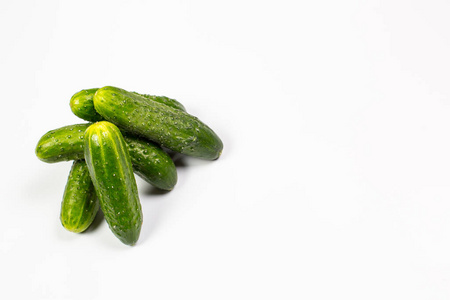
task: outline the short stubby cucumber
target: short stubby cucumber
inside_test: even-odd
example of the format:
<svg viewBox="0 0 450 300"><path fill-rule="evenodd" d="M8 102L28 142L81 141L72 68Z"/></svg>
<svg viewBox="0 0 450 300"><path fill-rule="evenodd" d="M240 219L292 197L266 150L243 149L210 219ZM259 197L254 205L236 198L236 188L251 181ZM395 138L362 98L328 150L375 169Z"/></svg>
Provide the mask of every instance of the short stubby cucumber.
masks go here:
<svg viewBox="0 0 450 300"><path fill-rule="evenodd" d="M90 124L76 124L67 126L54 130L52 130L43 135L37 144L35 152L38 158L43 161L49 163L74 160L84 159L84 132Z"/></svg>
<svg viewBox="0 0 450 300"><path fill-rule="evenodd" d="M74 94L70 100L70 107L73 113L80 118L91 122L95 122L103 120L103 117L96 112L94 108L93 101L93 97L98 88L88 89L82 90Z"/></svg>
<svg viewBox="0 0 450 300"><path fill-rule="evenodd" d="M73 113L80 118L90 122L95 122L100 121L105 119L99 114L96 111L93 104L93 99L94 95L98 88L93 88L89 89L82 90L73 95L70 101L70 106ZM185 107L181 103L174 99L169 98L164 96L157 96L137 93L133 92L134 93L142 96L152 101L164 104L173 108L185 111Z"/></svg>
<svg viewBox="0 0 450 300"><path fill-rule="evenodd" d="M183 111L174 109L160 103L154 102L150 102L145 98L134 93L115 87L103 87L96 92L94 96L94 106L97 112L109 121L129 132L142 136L174 151L187 155L205 159L213 160L218 158L222 152L223 146L222 142L213 130L203 123L197 118Z"/></svg>
<svg viewBox="0 0 450 300"><path fill-rule="evenodd" d="M176 168L171 158L162 148L155 144L130 134L124 134L124 136L132 162L134 171L143 179L158 188L171 191L177 182L177 173ZM84 159L84 137L86 129L92 124L91 123L83 124L70 125L50 131L42 136L36 148L36 154L39 159L45 162L51 163L74 160Z"/></svg>
<svg viewBox="0 0 450 300"><path fill-rule="evenodd" d="M132 168L131 159L121 132L114 124L105 121L101 121L89 126L85 133L85 159L105 218L111 230L122 243L129 245L134 245L137 241L139 237L142 224L142 210L139 198L135 179Z"/></svg>
<svg viewBox="0 0 450 300"><path fill-rule="evenodd" d="M95 189L93 184L85 161L83 160L75 160L72 166L65 189L61 206L60 220L64 228L72 232L76 232L77 233L85 231L92 223L99 209L99 202L96 195Z"/></svg>

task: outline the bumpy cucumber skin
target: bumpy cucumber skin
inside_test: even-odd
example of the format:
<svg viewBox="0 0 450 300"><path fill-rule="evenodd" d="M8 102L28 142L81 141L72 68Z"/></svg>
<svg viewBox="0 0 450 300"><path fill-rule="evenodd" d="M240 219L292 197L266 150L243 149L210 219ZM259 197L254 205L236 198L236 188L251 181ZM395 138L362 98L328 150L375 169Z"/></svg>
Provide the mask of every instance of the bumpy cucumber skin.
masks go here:
<svg viewBox="0 0 450 300"><path fill-rule="evenodd" d="M136 174L149 183L158 188L171 191L177 182L177 173L175 165L169 155L160 147L153 143L129 134L123 134L132 160L133 168ZM79 124L67 126L50 131L41 138L36 148L36 154L38 158L46 162L52 163L73 160L84 159L84 137L86 129L92 124L88 123L86 124Z"/></svg>
<svg viewBox="0 0 450 300"><path fill-rule="evenodd" d="M73 95L70 101L70 106L73 113L80 118L91 122L95 122L103 120L103 117L95 111L93 103L93 97L95 93L98 89L93 87L92 89L88 89L82 90Z"/></svg>
<svg viewBox="0 0 450 300"><path fill-rule="evenodd" d="M94 105L96 110L100 114L107 120L129 132L142 136L174 151L187 155L205 159L213 160L218 158L222 152L223 146L222 142L212 129L203 123L197 118L182 111L174 109L160 103L154 102L149 102L146 98L119 88L107 86L100 89L94 94Z"/></svg>
<svg viewBox="0 0 450 300"><path fill-rule="evenodd" d="M73 95L70 101L70 106L73 113L80 118L90 122L95 122L105 120L100 114L98 114L94 107L93 100L94 95L98 88L93 88L80 91ZM142 96L149 100L164 104L170 107L181 110L186 111L185 107L181 103L174 99L169 98L164 96L158 96L143 94L132 92L138 95Z"/></svg>
<svg viewBox="0 0 450 300"><path fill-rule="evenodd" d="M48 163L53 163L62 161L66 161L84 159L84 146L83 140L85 131L89 124L77 124L67 126L54 130L52 130L43 135L37 144L35 152L37 157L41 160Z"/></svg>
<svg viewBox="0 0 450 300"><path fill-rule="evenodd" d="M162 149L158 145L135 136L127 135L123 135L129 151L134 171L138 175L152 185L161 189L168 190L172 190L177 182L177 173L176 168L170 156Z"/></svg>
<svg viewBox="0 0 450 300"><path fill-rule="evenodd" d="M83 160L75 160L72 166L65 189L61 207L60 221L66 230L77 233L85 231L92 223L99 209L99 202L96 195L95 189L93 184L85 161Z"/></svg>
<svg viewBox="0 0 450 300"><path fill-rule="evenodd" d="M142 211L131 163L131 159L121 132L114 124L104 121L92 125L85 131L85 156L87 165L98 197L100 201L100 205L109 226L112 231L120 241L127 245L134 245L138 240L142 224Z"/></svg>
<svg viewBox="0 0 450 300"><path fill-rule="evenodd" d="M185 107L179 102L177 100L163 96L159 96L144 94L140 94L136 92L132 92L135 94L143 97L148 99L159 103L164 104L172 108L177 109L182 111L186 111Z"/></svg>

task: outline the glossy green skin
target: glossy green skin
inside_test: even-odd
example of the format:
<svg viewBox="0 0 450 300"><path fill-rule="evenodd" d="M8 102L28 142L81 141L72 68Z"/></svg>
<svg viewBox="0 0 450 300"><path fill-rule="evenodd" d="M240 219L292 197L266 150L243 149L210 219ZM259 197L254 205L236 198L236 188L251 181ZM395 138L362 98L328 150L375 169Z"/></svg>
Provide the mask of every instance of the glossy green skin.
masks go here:
<svg viewBox="0 0 450 300"><path fill-rule="evenodd" d="M95 122L103 120L103 117L95 111L93 103L93 97L95 93L98 89L93 87L92 89L88 89L82 90L73 95L70 101L70 106L73 113L80 118L91 122Z"/></svg>
<svg viewBox="0 0 450 300"><path fill-rule="evenodd" d="M168 190L172 190L177 182L177 173L175 165L169 155L160 147L152 142L147 141L138 137L127 134L124 136L130 155L134 171L138 175L152 185L161 189Z"/></svg>
<svg viewBox="0 0 450 300"><path fill-rule="evenodd" d="M114 87L103 87L97 91L94 97L94 104L96 111L109 121L129 132L142 136L174 151L187 155L205 159L213 160L218 158L222 152L223 146L222 142L212 129L211 129L197 118L182 111L174 109L162 104L155 102L150 102L145 98L134 93L130 92Z"/></svg>
<svg viewBox="0 0 450 300"><path fill-rule="evenodd" d="M120 131L114 124L104 121L92 125L85 131L85 159L106 221L112 231L120 241L127 245L134 245L138 240L142 224L142 211L132 167L131 160L126 144Z"/></svg>
<svg viewBox="0 0 450 300"><path fill-rule="evenodd" d="M177 184L177 173L175 165L169 155L160 147L153 143L129 134L125 134L124 137L126 141L128 150L130 154L135 173L149 183L158 188L166 190L171 190ZM39 159L45 162L51 163L74 160L84 159L84 137L86 129L92 124L88 123L86 124L79 124L67 126L50 131L41 138L36 148L36 154Z"/></svg>
<svg viewBox="0 0 450 300"><path fill-rule="evenodd" d="M84 159L84 132L90 124L78 124L66 126L55 130L52 130L43 135L37 144L35 152L37 157L41 160L48 163Z"/></svg>
<svg viewBox="0 0 450 300"><path fill-rule="evenodd" d="M94 95L98 88L93 88L80 91L73 95L70 101L70 106L73 113L77 116L87 121L94 122L100 121L105 119L99 114L98 114L94 107L93 100ZM161 103L173 108L185 111L185 107L181 103L174 99L169 98L164 96L157 96L137 93L133 92L137 95L139 95L156 102Z"/></svg>
<svg viewBox="0 0 450 300"><path fill-rule="evenodd" d="M75 160L71 169L65 189L63 199L61 206L61 210L60 219L63 226L69 231L77 233L85 231L93 221L99 209L99 203L85 160Z"/></svg>
<svg viewBox="0 0 450 300"><path fill-rule="evenodd" d="M135 94L146 98L159 103L164 104L172 108L184 111L186 111L185 107L179 102L177 100L163 96L159 96L144 94L140 94L136 92L132 92Z"/></svg>

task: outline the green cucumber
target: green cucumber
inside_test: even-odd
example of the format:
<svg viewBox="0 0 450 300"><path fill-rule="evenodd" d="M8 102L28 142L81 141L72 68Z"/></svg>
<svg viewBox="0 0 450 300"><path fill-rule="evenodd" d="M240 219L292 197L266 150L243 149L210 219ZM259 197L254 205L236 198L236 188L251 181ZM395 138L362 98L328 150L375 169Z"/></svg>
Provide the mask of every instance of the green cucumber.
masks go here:
<svg viewBox="0 0 450 300"><path fill-rule="evenodd" d="M170 156L160 147L154 143L129 134L123 134L130 154L134 172L146 181L156 187L165 190L172 190L177 182L177 173L175 165Z"/></svg>
<svg viewBox="0 0 450 300"><path fill-rule="evenodd" d="M97 113L94 107L93 102L94 93L99 89L97 88L96 88L82 90L74 94L70 100L70 106L73 113L77 116L87 121L94 122L100 121L105 119L101 115ZM134 93L142 96L152 101L158 102L164 104L173 108L185 111L185 107L181 103L174 99L169 98L164 96L157 96L137 93L133 92Z"/></svg>
<svg viewBox="0 0 450 300"><path fill-rule="evenodd" d="M176 100L165 96L158 96L146 94L141 94L136 92L132 92L138 95L142 96L148 99L159 103L164 104L172 108L177 109L182 111L186 111L186 110L183 104L182 104Z"/></svg>
<svg viewBox="0 0 450 300"><path fill-rule="evenodd" d="M113 123L127 131L144 137L172 150L183 154L205 159L213 160L218 158L222 152L223 146L222 142L212 129L203 123L197 118L183 111L177 110L160 103L154 102L149 102L146 98L119 88L113 87L103 87L96 92L94 96L94 106L97 112L102 115L105 119Z"/></svg>
<svg viewBox="0 0 450 300"><path fill-rule="evenodd" d="M98 89L93 87L92 89L88 89L82 90L74 94L70 100L70 107L73 113L80 118L91 122L95 122L103 120L103 117L96 112L94 108L93 101L93 97L95 93Z"/></svg>
<svg viewBox="0 0 450 300"><path fill-rule="evenodd" d="M105 121L101 121L89 126L85 133L85 159L105 218L111 230L122 243L129 245L134 245L138 240L142 224L142 210L139 198L135 179L132 168L131 159L121 132L114 124Z"/></svg>
<svg viewBox="0 0 450 300"><path fill-rule="evenodd" d="M130 134L125 134L124 137L126 141L133 165L134 171L143 179L158 188L171 191L177 182L177 173L176 168L171 158L162 148L155 144ZM84 159L84 137L86 129L92 124L81 124L71 125L50 131L43 135L39 141L36 148L36 154L39 159L48 163Z"/></svg>
<svg viewBox="0 0 450 300"><path fill-rule="evenodd" d="M48 163L84 159L84 132L90 124L76 124L67 126L54 130L48 132L42 136L37 145L35 151L38 158L43 161Z"/></svg>
<svg viewBox="0 0 450 300"><path fill-rule="evenodd" d="M61 209L60 220L65 229L77 233L85 231L93 221L99 209L99 203L85 160L75 160L72 166L65 189Z"/></svg>

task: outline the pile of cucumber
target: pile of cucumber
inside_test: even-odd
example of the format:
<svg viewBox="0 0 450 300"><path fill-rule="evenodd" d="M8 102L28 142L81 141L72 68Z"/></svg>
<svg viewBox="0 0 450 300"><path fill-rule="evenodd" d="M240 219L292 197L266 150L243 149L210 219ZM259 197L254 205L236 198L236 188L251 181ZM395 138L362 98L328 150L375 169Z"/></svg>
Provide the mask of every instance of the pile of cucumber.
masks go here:
<svg viewBox="0 0 450 300"><path fill-rule="evenodd" d="M133 172L157 188L164 190L172 190L177 182L177 173L174 163L164 148L183 154L209 160L214 160L220 157L223 147L222 142L215 132L197 118L187 113L183 105L174 99L131 92L115 87L108 86L98 89L89 89L78 92L70 99L70 106L74 114L90 123L70 125L50 131L43 135L36 146L36 154L39 159L48 163L67 161L74 161L71 169L62 200L60 217L62 225L68 230L74 232L83 232L90 226L100 207L111 230L119 240L128 245L134 245L138 240L143 220L141 205Z"/></svg>

